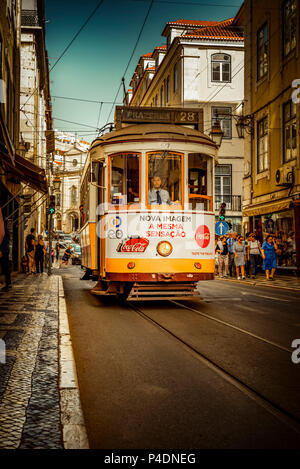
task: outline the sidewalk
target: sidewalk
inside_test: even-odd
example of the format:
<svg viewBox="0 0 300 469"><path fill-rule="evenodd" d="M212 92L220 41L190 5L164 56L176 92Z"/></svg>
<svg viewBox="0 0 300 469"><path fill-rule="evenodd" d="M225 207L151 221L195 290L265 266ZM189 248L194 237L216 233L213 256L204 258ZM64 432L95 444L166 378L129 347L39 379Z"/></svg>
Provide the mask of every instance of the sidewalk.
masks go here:
<svg viewBox="0 0 300 469"><path fill-rule="evenodd" d="M61 277L57 275L49 277L45 274L41 277L34 275L27 276L20 274L14 278L13 287L10 292L0 292L0 338L6 347L5 364L3 355L0 356L0 449L43 449L88 448L88 443L81 409L74 362Z"/></svg>
<svg viewBox="0 0 300 469"><path fill-rule="evenodd" d="M272 288L288 290L293 291L300 291L300 278L295 276L281 275L275 273L274 280L272 281L267 281L265 275L260 272L256 277L256 279L246 278L246 280L238 280L235 278L230 277L224 278L215 277L216 280L220 280L225 281L251 285L255 286L268 287Z"/></svg>

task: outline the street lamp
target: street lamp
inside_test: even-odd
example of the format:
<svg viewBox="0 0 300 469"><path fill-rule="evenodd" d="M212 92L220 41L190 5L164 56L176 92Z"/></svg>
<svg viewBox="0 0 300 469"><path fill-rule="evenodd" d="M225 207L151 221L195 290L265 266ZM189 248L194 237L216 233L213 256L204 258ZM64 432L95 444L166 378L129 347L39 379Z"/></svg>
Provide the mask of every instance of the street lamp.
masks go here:
<svg viewBox="0 0 300 469"><path fill-rule="evenodd" d="M58 192L60 190L61 182L60 178L56 178L53 180L53 184L54 190Z"/></svg>
<svg viewBox="0 0 300 469"><path fill-rule="evenodd" d="M219 120L215 120L215 121L212 127L210 134L211 139L215 142L218 147L220 147L224 133L221 128Z"/></svg>
<svg viewBox="0 0 300 469"><path fill-rule="evenodd" d="M242 115L238 116L233 116L236 117L236 127L239 139L240 138L244 138L244 131L251 135L253 134L253 117L250 115Z"/></svg>

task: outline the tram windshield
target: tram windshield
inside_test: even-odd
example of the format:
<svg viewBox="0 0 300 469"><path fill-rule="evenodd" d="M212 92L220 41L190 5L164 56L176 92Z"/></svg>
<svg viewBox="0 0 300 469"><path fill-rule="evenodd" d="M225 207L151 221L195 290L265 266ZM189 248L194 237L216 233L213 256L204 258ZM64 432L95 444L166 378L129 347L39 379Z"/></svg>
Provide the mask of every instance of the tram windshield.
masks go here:
<svg viewBox="0 0 300 469"><path fill-rule="evenodd" d="M211 193L212 189L210 181L207 174L211 174L211 169L208 168L209 160L207 156L202 154L194 153L190 153L188 156L188 176L189 198L189 203L190 209L205 210L212 210L212 195Z"/></svg>
<svg viewBox="0 0 300 469"><path fill-rule="evenodd" d="M182 201L182 154L165 151L155 152L148 154L148 205L180 205Z"/></svg>
<svg viewBox="0 0 300 469"><path fill-rule="evenodd" d="M138 204L140 201L140 172L139 170L140 158L139 154L131 153L119 153L110 157L111 172L110 183L110 191L111 203L115 205L119 205Z"/></svg>

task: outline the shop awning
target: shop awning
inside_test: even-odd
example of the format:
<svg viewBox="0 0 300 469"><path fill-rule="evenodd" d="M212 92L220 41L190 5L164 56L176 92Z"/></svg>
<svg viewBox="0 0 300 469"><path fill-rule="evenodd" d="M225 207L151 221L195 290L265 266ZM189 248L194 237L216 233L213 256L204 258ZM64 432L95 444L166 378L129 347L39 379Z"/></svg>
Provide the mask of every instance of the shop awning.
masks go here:
<svg viewBox="0 0 300 469"><path fill-rule="evenodd" d="M284 210L289 209L291 203L291 199L286 199L281 201L268 203L268 204L253 206L243 210L243 216L250 216L263 215L265 214L278 212Z"/></svg>
<svg viewBox="0 0 300 469"><path fill-rule="evenodd" d="M15 154L14 165L7 157L8 155L1 152L0 157L1 158L5 168L5 172L10 175L29 185L31 187L40 192L47 194L48 192L48 185L44 169L43 169L17 154Z"/></svg>

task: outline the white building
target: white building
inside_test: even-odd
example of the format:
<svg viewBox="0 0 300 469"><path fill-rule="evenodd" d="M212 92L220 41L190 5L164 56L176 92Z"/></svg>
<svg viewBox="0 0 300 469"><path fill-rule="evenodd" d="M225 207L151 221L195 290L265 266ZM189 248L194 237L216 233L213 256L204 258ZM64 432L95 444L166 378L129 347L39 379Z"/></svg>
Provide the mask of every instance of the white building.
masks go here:
<svg viewBox="0 0 300 469"><path fill-rule="evenodd" d="M233 115L241 113L244 96L244 40L242 32L237 23L238 13L236 17L220 22L181 20L167 23L162 34L167 38L167 44L156 48L152 54L146 54L142 56L130 83L132 90L127 96L131 96L130 105L141 106L201 107L204 112L204 122L203 129L205 133L209 134L214 122L219 119L224 134L223 141L219 151L219 161L215 173L215 210L218 215L221 202L226 202L226 220L231 222L233 230L240 232L242 219L241 204L243 173L244 145L243 140L238 138ZM151 73L144 64L148 64L151 57L155 64L151 63Z"/></svg>
<svg viewBox="0 0 300 469"><path fill-rule="evenodd" d="M61 181L60 191L56 195L56 208L54 229L63 231L66 233L76 232L79 227L80 214L79 210L80 198L80 180L82 171L87 155L90 144L86 141L80 140L74 135L56 131L55 134L55 153L53 165L53 171L54 177L59 177Z"/></svg>

